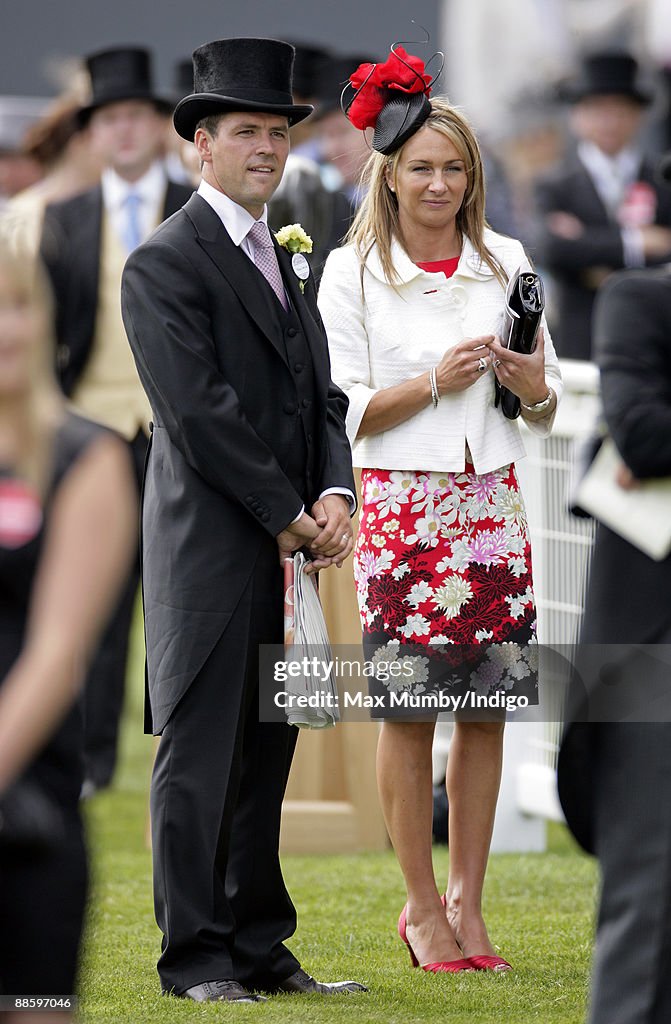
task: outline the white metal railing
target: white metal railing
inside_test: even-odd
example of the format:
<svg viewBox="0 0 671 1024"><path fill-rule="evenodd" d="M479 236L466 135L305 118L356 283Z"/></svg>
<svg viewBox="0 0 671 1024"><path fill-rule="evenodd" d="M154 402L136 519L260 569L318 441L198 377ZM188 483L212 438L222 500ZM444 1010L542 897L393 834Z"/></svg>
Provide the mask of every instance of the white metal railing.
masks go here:
<svg viewBox="0 0 671 1024"><path fill-rule="evenodd" d="M529 517L538 615L538 637L540 645L561 646L571 650L577 641L584 605L586 583L594 535L593 520L576 518L568 510L569 485L573 472L573 454L577 443L594 429L600 413L598 368L592 363L564 359L561 364L565 387L552 435L543 440L525 430L525 444L529 455L516 466ZM517 805L522 812L562 820L556 793L555 771L562 726L564 692L558 678L544 677L542 668L540 679L541 692L545 689L548 721L534 724L525 737L525 751L517 771Z"/></svg>

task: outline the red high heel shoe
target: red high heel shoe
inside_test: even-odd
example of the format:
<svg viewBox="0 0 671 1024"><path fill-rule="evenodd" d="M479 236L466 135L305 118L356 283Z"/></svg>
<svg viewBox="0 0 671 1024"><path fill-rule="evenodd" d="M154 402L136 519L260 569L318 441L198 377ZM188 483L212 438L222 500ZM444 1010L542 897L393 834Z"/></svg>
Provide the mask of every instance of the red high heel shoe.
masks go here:
<svg viewBox="0 0 671 1024"><path fill-rule="evenodd" d="M398 925L398 932L401 939L406 945L409 951L413 967L421 966L423 971L434 973L444 973L471 972L477 968L467 959L461 959L453 961L446 961L430 963L425 965L420 965L418 960L407 938L406 929L406 925L407 903L403 909L399 918Z"/></svg>
<svg viewBox="0 0 671 1024"><path fill-rule="evenodd" d="M512 970L512 965L504 959L498 956L486 955L478 955L467 958L476 970L485 971L493 971L498 973L505 972Z"/></svg>
<svg viewBox="0 0 671 1024"><path fill-rule="evenodd" d="M466 962L470 962L474 969L482 971L490 970L497 972L504 972L512 970L512 965L504 959L498 956L486 955L477 955L468 958ZM446 894L441 895L441 902L446 908Z"/></svg>

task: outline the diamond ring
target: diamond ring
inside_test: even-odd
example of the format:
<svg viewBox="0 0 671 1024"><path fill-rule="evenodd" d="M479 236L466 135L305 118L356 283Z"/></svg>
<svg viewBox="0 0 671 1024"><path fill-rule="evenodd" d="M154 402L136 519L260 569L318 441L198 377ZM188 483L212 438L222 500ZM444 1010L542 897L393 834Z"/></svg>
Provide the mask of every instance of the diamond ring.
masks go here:
<svg viewBox="0 0 671 1024"><path fill-rule="evenodd" d="M487 362L484 357L480 357L478 361L477 368L479 372L484 372L487 368Z"/></svg>

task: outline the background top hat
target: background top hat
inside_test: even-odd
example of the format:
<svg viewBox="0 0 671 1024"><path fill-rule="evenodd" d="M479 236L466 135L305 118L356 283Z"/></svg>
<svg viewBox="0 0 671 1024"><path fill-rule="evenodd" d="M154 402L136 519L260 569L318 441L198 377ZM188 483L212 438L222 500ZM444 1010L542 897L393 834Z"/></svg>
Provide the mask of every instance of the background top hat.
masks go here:
<svg viewBox="0 0 671 1024"><path fill-rule="evenodd" d="M233 38L213 41L196 49L193 54L194 76L194 91L178 103L173 116L174 126L179 135L188 141L193 141L198 122L205 117L219 113L250 111L273 113L286 116L292 125L312 114L313 106L294 104L292 94L293 46L285 42L264 38Z"/></svg>
<svg viewBox="0 0 671 1024"><path fill-rule="evenodd" d="M94 111L107 104L135 99L151 102L162 112L169 113L174 105L172 101L155 93L152 82L151 55L147 49L131 47L121 47L98 52L87 57L85 61L91 79L91 100L80 112L80 122L85 125Z"/></svg>
<svg viewBox="0 0 671 1024"><path fill-rule="evenodd" d="M598 95L624 95L644 106L651 102L653 95L638 82L638 63L630 54L622 52L601 52L586 56L580 73L574 81L567 84L562 91L563 98L572 104L588 97Z"/></svg>
<svg viewBox="0 0 671 1024"><path fill-rule="evenodd" d="M178 61L174 66L174 79L172 91L175 95L174 102L175 106L184 96L193 92L193 62L191 58L186 58Z"/></svg>
<svg viewBox="0 0 671 1024"><path fill-rule="evenodd" d="M315 117L319 118L334 111L341 111L341 98L344 88L349 84L349 77L353 69L361 64L375 62L375 58L367 54L352 54L350 55L333 55L327 58L322 65L321 73L317 82L315 95L317 103Z"/></svg>
<svg viewBox="0 0 671 1024"><path fill-rule="evenodd" d="M293 70L293 95L311 99L318 95L320 83L324 70L331 59L329 51L316 44L292 41L295 51Z"/></svg>

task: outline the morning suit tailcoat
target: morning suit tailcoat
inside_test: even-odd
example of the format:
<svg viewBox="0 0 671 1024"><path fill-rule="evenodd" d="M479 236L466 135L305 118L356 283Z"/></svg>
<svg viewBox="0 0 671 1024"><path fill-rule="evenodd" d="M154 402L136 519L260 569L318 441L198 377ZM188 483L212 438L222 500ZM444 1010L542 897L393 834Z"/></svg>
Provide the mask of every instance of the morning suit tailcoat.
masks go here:
<svg viewBox="0 0 671 1024"><path fill-rule="evenodd" d="M537 203L539 215L539 232L537 240L537 258L542 267L551 272L555 281L558 319L553 335L558 357L585 360L592 359L592 317L597 285L589 280L591 270L617 271L626 268L621 229L604 204L589 173L577 154L573 154L537 186ZM656 198L655 224L671 227L671 187L658 181L652 162L643 159L637 179L650 186ZM552 232L543 219L550 214L561 211L577 217L586 228L580 238L566 239Z"/></svg>
<svg viewBox="0 0 671 1024"><path fill-rule="evenodd" d="M153 732L162 734L151 784L155 909L163 940L158 969L163 989L180 992L210 979L234 979L250 988L272 988L294 973L299 963L284 944L295 928L296 914L283 882L278 852L281 806L298 730L292 725L259 721L259 644L283 644L283 576L275 537L331 486L355 492L345 425L347 398L331 381L327 346L311 278L302 292L287 252L275 246L289 302L286 312L265 278L242 249L233 243L217 212L197 194L127 260L122 289L123 317L140 376L152 406L154 425L144 487L142 552L148 682Z"/></svg>
<svg viewBox="0 0 671 1024"><path fill-rule="evenodd" d="M82 373L93 344L97 309L103 213L103 190L99 185L67 200L49 205L46 210L41 249L41 254L51 279L56 305L57 367L62 388L67 395L71 395ZM161 218L168 218L185 203L194 190L168 180Z"/></svg>
<svg viewBox="0 0 671 1024"><path fill-rule="evenodd" d="M671 556L656 562L601 524L597 525L579 656L580 684L574 682L572 706L559 757L559 793L570 829L584 848L598 856L603 878L594 960L590 1024L662 1024L671 1018L671 729L669 713L671 682ZM671 477L671 272L660 269L617 274L602 288L595 310L595 357L600 369L605 421L623 460L637 478ZM595 713L596 686L606 693L612 720ZM617 722L618 709L631 720Z"/></svg>
<svg viewBox="0 0 671 1024"><path fill-rule="evenodd" d="M300 324L284 328L275 296L247 255L233 244L215 211L197 194L128 259L122 284L122 311L138 370L154 412L153 441L145 480L143 563L149 682L154 733L160 732L171 712L203 664L237 604L264 534L274 538L327 487L338 486L353 490L351 456L344 429L347 399L331 382L327 344L310 281L302 293L287 251L276 247L283 276ZM300 482L288 475L298 441L306 446L308 477ZM313 367L313 381L307 364L290 359L289 346L302 329ZM314 429L305 432L300 427L308 414L314 418Z"/></svg>

